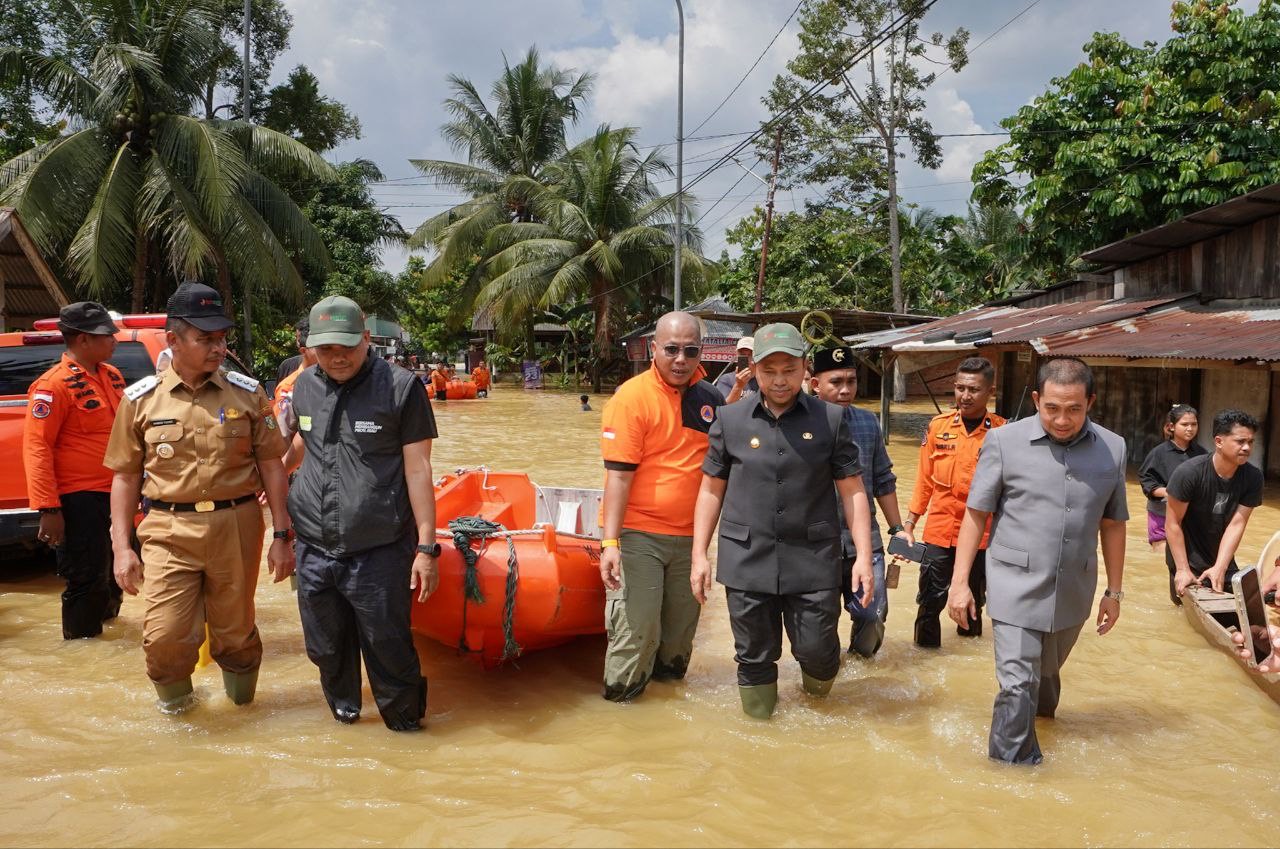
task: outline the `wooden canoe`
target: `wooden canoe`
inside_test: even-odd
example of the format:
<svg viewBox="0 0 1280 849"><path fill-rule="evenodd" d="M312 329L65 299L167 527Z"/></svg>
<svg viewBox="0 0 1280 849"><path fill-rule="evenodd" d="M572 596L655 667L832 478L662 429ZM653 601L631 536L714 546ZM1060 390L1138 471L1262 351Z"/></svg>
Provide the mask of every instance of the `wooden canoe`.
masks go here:
<svg viewBox="0 0 1280 849"><path fill-rule="evenodd" d="M1246 661L1237 654L1237 648L1231 635L1239 626L1233 593L1221 593L1199 586L1191 586L1183 597L1182 608L1190 624L1207 639L1209 643L1221 649L1231 656L1248 677L1274 701L1280 704L1280 674L1273 673L1264 675L1249 667ZM1277 532L1263 550L1257 563L1260 576L1280 555L1280 532Z"/></svg>

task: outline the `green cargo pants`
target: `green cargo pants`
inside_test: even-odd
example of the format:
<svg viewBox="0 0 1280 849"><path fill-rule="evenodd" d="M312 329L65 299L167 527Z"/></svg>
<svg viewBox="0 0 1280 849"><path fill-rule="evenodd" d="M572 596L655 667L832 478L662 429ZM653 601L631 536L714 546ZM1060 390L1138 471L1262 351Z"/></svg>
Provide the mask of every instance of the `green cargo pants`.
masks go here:
<svg viewBox="0 0 1280 849"><path fill-rule="evenodd" d="M693 596L690 586L692 538L624 529L619 536L622 568L620 589L606 591L606 623L609 641L604 668L604 698L613 701L629 700L640 695L650 679L675 680L682 678L688 665L701 607Z"/></svg>

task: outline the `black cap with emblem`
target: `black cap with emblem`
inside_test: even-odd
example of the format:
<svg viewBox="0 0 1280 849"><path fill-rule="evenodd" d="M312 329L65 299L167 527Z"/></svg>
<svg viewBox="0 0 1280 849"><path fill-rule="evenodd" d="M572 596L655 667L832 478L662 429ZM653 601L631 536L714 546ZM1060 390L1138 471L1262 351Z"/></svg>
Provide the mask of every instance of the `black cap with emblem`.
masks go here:
<svg viewBox="0 0 1280 849"><path fill-rule="evenodd" d="M189 281L180 285L168 301L166 311L169 317L182 319L199 329L208 332L220 331L232 327L235 322L226 316L223 307L223 300L217 291L205 285Z"/></svg>
<svg viewBox="0 0 1280 849"><path fill-rule="evenodd" d="M816 375L827 371L847 369L853 369L858 366L852 349L846 346L818 350L813 353L812 373Z"/></svg>
<svg viewBox="0 0 1280 849"><path fill-rule="evenodd" d="M81 301L62 307L59 313L58 328L64 332L73 332L100 335L112 335L119 331L107 309L100 303L89 301Z"/></svg>

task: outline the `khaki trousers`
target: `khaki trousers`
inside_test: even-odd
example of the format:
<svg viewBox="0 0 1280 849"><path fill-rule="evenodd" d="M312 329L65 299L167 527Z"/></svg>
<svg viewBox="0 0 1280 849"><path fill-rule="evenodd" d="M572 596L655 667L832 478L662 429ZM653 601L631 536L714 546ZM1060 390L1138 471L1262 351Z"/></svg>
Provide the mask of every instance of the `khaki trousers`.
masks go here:
<svg viewBox="0 0 1280 849"><path fill-rule="evenodd" d="M148 675L155 684L171 684L187 678L194 671L207 620L209 627L211 655L223 670L242 674L259 668L263 649L256 626L254 601L263 546L264 520L262 509L255 499L235 506L207 513L175 512L153 507L138 528L144 567L144 612L143 643Z"/></svg>
<svg viewBox="0 0 1280 849"><path fill-rule="evenodd" d="M639 696L651 678L682 679L688 665L701 607L693 596L690 584L692 538L624 529L619 536L622 561L622 578L619 590L606 590L606 623L609 640L604 667L605 698L622 701Z"/></svg>

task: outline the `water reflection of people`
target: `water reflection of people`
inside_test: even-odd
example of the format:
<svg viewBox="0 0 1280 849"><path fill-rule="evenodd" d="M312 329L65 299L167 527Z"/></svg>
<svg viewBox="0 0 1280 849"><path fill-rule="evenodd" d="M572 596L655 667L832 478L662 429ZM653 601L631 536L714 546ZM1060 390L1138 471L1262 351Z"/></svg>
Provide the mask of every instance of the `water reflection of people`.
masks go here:
<svg viewBox="0 0 1280 849"><path fill-rule="evenodd" d="M761 391L755 399L724 406L712 428L695 513L691 585L699 602L705 602L713 581L707 551L719 518L717 579L724 585L735 644L740 698L744 712L756 718L769 718L776 708L778 667L784 628L802 672L802 686L810 695L825 696L834 681L842 655L838 629L841 587L841 538L837 510L837 490L858 555L852 570L852 584L865 608L874 596L869 512L858 452L841 409L801 392L805 368L805 343L797 327L782 323L764 326L755 336L756 376Z"/></svg>
<svg viewBox="0 0 1280 849"><path fill-rule="evenodd" d="M694 507L709 431L722 401L719 392L701 378L701 330L696 317L675 311L659 318L651 344L652 368L624 382L606 404L602 413L601 449L606 471L600 572L606 588L606 621L609 637L604 674L604 699L622 701L640 696L650 680L680 680L686 673L701 608L691 592L690 573Z"/></svg>
<svg viewBox="0 0 1280 849"><path fill-rule="evenodd" d="M1119 618L1125 550L1126 496L1126 447L1123 438L1091 422L1087 416L1096 399L1092 371L1077 358L1048 359L1040 368L1033 398L1038 414L995 429L987 435L975 471L960 532L948 604L950 617L965 627L976 611L967 579L989 516L994 515L987 557L988 600L994 635L996 671L1000 689L995 701L989 741L989 757L1015 764L1038 764L1043 759L1035 731L1035 717L1054 717L1061 692L1060 673L1088 616L1097 584L1099 535L1107 574L1107 589L1099 603L1096 622L1099 634L1107 634Z"/></svg>
<svg viewBox="0 0 1280 849"><path fill-rule="evenodd" d="M1148 453L1140 467L1138 479L1143 492L1147 499L1148 539L1153 551L1164 553L1166 545L1166 519L1167 485L1175 469L1188 459L1208 453L1205 449L1195 441L1198 433L1198 415L1195 408L1184 404L1175 404L1168 413L1164 425L1165 439ZM1176 594L1171 587L1171 594L1177 603Z"/></svg>

